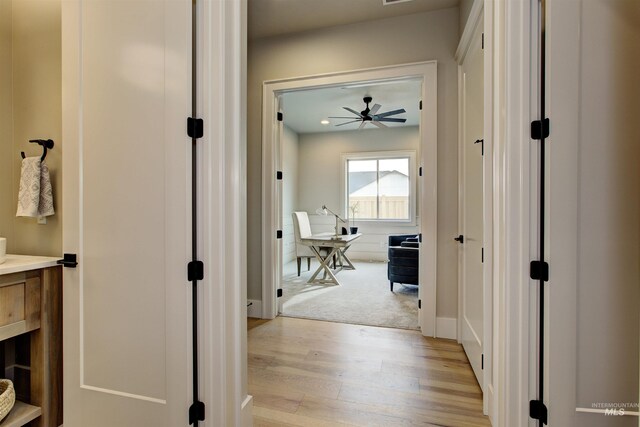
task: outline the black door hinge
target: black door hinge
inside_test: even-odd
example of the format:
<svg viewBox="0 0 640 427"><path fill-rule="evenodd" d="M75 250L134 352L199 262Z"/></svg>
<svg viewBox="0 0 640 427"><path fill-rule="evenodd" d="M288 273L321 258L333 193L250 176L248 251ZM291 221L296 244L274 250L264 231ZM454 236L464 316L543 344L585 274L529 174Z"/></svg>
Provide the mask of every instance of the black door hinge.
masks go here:
<svg viewBox="0 0 640 427"><path fill-rule="evenodd" d="M484 263L484 248L482 248L481 251L481 263Z"/></svg>
<svg viewBox="0 0 640 427"><path fill-rule="evenodd" d="M547 262L541 261L531 261L530 266L530 278L534 280L541 280L545 282L549 280L549 266Z"/></svg>
<svg viewBox="0 0 640 427"><path fill-rule="evenodd" d="M484 49L484 33L482 33L481 38L481 48Z"/></svg>
<svg viewBox="0 0 640 427"><path fill-rule="evenodd" d="M278 112L277 115L277 120L281 122L283 121L283 114L282 112Z"/></svg>
<svg viewBox="0 0 640 427"><path fill-rule="evenodd" d="M192 261L188 263L188 281L190 282L196 280L203 280L204 276L204 266L202 261Z"/></svg>
<svg viewBox="0 0 640 427"><path fill-rule="evenodd" d="M419 110L422 110L423 106L422 101L421 99L419 102Z"/></svg>
<svg viewBox="0 0 640 427"><path fill-rule="evenodd" d="M277 290L277 297L279 298L283 296L283 290L284 289L280 288L278 289Z"/></svg>
<svg viewBox="0 0 640 427"><path fill-rule="evenodd" d="M548 418L548 411L546 405L542 401L538 400L531 400L529 407L530 417L542 421L546 426Z"/></svg>
<svg viewBox="0 0 640 427"><path fill-rule="evenodd" d="M548 118L542 120L538 120L531 122L531 139L540 140L549 136L550 132L550 122Z"/></svg>
<svg viewBox="0 0 640 427"><path fill-rule="evenodd" d="M57 263L58 264L68 268L75 268L78 264L77 259L77 255L75 254L69 254L65 253L62 260L58 260Z"/></svg>
<svg viewBox="0 0 640 427"><path fill-rule="evenodd" d="M418 238L420 243L422 243L422 233L419 233Z"/></svg>
<svg viewBox="0 0 640 427"><path fill-rule="evenodd" d="M203 402L197 401L192 404L189 409L189 425L193 424L197 421L205 421L205 406Z"/></svg>
<svg viewBox="0 0 640 427"><path fill-rule="evenodd" d="M484 155L484 139L479 139L475 141L474 144L476 144L480 143L481 145L481 154Z"/></svg>
<svg viewBox="0 0 640 427"><path fill-rule="evenodd" d="M276 179L278 180L282 180L283 178L283 172L281 171L277 171L276 174Z"/></svg>
<svg viewBox="0 0 640 427"><path fill-rule="evenodd" d="M481 370L484 370L484 354L481 354Z"/></svg>
<svg viewBox="0 0 640 427"><path fill-rule="evenodd" d="M190 138L198 139L203 137L203 119L198 119L190 117L187 120L187 133Z"/></svg>
<svg viewBox="0 0 640 427"><path fill-rule="evenodd" d="M419 298L418 303L418 308L421 309L421 301Z"/></svg>
<svg viewBox="0 0 640 427"><path fill-rule="evenodd" d="M283 233L282 230L277 230L276 234L276 238L279 239L281 239L283 237Z"/></svg>
<svg viewBox="0 0 640 427"><path fill-rule="evenodd" d="M422 167L419 167L419 176L422 176Z"/></svg>

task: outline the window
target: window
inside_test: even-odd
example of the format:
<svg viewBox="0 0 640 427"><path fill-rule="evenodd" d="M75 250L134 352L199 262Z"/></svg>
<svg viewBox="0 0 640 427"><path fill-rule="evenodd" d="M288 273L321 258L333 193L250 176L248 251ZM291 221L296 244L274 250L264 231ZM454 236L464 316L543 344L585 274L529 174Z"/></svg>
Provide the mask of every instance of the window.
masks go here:
<svg viewBox="0 0 640 427"><path fill-rule="evenodd" d="M345 213L350 219L361 220L375 220L408 221L413 220L412 210L414 205L413 176L414 152L394 152L392 153L362 153L344 156L345 164Z"/></svg>

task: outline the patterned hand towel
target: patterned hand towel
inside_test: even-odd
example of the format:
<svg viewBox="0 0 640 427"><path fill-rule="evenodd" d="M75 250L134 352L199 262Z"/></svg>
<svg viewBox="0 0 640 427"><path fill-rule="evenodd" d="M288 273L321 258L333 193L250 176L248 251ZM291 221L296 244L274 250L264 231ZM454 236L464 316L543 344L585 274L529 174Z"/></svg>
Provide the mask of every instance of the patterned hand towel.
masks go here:
<svg viewBox="0 0 640 427"><path fill-rule="evenodd" d="M39 196L38 215L42 217L51 216L55 213L54 209L53 200L52 188L48 166L44 163L41 163L40 192Z"/></svg>
<svg viewBox="0 0 640 427"><path fill-rule="evenodd" d="M52 190L48 167L42 163L39 157L29 157L22 160L20 184L18 198L18 207L16 216L33 217L54 215Z"/></svg>

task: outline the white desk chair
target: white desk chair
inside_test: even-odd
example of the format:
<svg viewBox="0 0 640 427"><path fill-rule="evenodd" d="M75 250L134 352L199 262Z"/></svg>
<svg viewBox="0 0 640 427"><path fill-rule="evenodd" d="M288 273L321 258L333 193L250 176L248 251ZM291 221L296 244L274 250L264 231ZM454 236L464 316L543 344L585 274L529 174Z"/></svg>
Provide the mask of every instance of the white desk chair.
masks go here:
<svg viewBox="0 0 640 427"><path fill-rule="evenodd" d="M302 258L307 258L308 271L310 270L311 258L316 258L310 247L302 243L301 242L301 238L307 238L312 236L311 228L307 212L301 211L292 213L293 219L293 226L294 230L296 251L298 276L300 276Z"/></svg>

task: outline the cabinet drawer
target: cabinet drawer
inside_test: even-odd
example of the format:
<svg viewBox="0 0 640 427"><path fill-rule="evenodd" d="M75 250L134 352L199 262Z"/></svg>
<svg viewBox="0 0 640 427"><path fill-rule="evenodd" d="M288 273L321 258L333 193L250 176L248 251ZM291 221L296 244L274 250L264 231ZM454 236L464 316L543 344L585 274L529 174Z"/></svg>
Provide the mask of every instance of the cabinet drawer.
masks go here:
<svg viewBox="0 0 640 427"><path fill-rule="evenodd" d="M0 341L27 332L40 328L40 308L41 304L40 299L41 288L40 284L41 280L39 271L31 271L0 276Z"/></svg>

